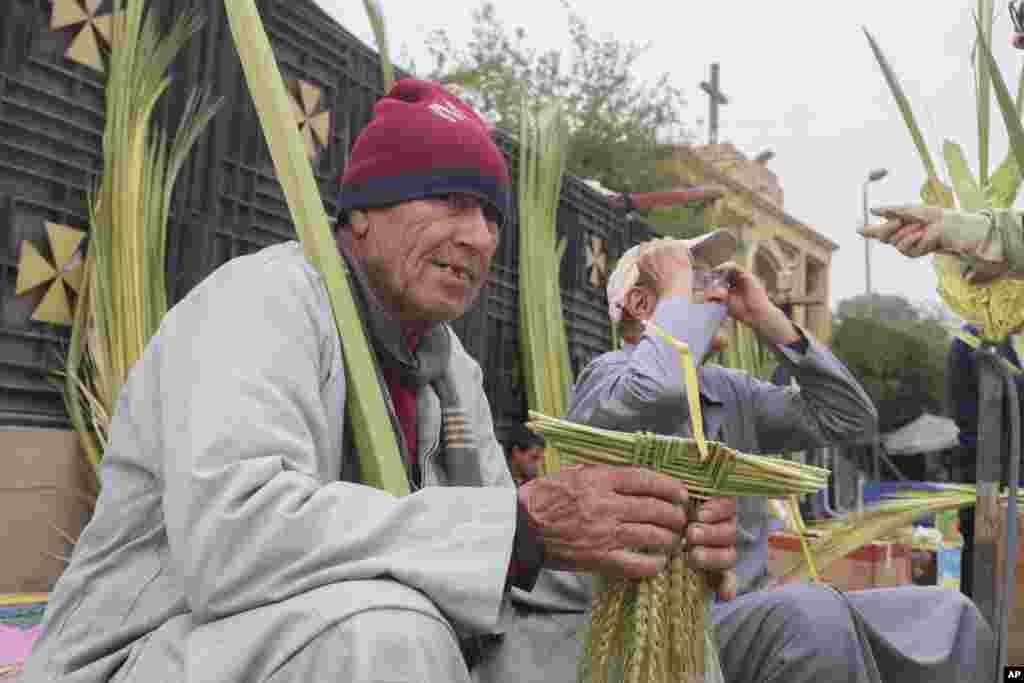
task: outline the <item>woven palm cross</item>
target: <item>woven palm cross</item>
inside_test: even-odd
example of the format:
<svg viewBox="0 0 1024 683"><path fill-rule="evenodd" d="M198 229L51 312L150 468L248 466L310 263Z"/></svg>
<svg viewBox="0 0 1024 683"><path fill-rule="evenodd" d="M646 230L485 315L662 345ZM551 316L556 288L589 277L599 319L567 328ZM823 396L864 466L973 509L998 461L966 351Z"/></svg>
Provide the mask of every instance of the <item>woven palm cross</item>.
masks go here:
<svg viewBox="0 0 1024 683"><path fill-rule="evenodd" d="M531 410L529 428L543 435L550 445L571 461L582 464L602 464L646 467L682 480L696 499L720 496L756 496L774 498L818 492L828 486L829 470L772 457L747 455L718 442L705 440L697 374L689 347L652 323L648 323L648 330L663 338L678 351L685 381L690 422L694 439L643 432L630 433L599 429L550 417Z"/></svg>
<svg viewBox="0 0 1024 683"><path fill-rule="evenodd" d="M578 464L597 464L646 467L683 481L695 498L708 498L718 496L756 496L773 498L816 493L828 485L829 470L773 457L748 455L715 441L705 441L708 457L703 459L696 439L641 432L631 433L599 429L530 411L529 428L540 434L569 461Z"/></svg>

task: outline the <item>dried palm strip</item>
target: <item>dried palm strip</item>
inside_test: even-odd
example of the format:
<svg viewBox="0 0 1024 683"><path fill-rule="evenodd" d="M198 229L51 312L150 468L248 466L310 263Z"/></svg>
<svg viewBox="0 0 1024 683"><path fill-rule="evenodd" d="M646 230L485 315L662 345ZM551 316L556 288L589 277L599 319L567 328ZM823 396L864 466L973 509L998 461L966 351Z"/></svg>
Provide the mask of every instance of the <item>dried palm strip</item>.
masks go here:
<svg viewBox="0 0 1024 683"><path fill-rule="evenodd" d="M90 202L90 244L83 270L83 282L75 314L67 358L61 375L68 414L92 466L97 469L105 449L110 420L123 385L167 310L166 268L166 232L175 181L194 144L219 107L207 94L192 90L173 140L155 124L157 104L170 85L169 68L179 52L204 23L196 14L184 13L177 17L166 34L160 34L157 14L146 11L143 0L117 0L110 35L111 46L103 142L103 173Z"/></svg>
<svg viewBox="0 0 1024 683"><path fill-rule="evenodd" d="M532 111L524 94L521 106L520 154L518 164L519 226L519 297L520 343L529 408L548 414L561 415L565 413L573 380L563 312L559 278L561 261L567 245L566 239L557 236L557 214L566 162L568 128L562 103L557 100L549 101L536 112ZM545 448L544 473L556 472L560 465L560 454L556 446Z"/></svg>

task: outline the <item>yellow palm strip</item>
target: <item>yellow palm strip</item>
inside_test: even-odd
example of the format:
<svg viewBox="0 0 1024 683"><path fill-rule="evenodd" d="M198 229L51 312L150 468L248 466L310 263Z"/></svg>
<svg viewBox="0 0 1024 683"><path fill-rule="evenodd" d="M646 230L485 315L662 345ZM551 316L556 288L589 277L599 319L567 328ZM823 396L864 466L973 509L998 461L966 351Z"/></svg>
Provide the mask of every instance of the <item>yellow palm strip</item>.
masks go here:
<svg viewBox="0 0 1024 683"><path fill-rule="evenodd" d="M705 437L699 391L699 384L693 355L687 343L677 339L649 320L647 326L664 339L678 351L685 379L688 399L693 437L696 442L700 455L701 462L706 461L709 456L708 449Z"/></svg>
<svg viewBox="0 0 1024 683"><path fill-rule="evenodd" d="M806 527L804 523L800 512L798 498L795 494L788 498L786 503L795 526L801 545L803 554L808 566L809 572L813 582L818 583L820 579L807 542L806 533Z"/></svg>

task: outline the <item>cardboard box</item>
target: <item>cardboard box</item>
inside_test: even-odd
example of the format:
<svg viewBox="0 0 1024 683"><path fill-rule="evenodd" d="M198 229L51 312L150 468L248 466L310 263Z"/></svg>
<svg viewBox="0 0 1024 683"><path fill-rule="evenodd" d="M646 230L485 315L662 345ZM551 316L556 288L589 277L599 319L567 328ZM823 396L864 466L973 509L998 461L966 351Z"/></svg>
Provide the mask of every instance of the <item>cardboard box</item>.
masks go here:
<svg viewBox="0 0 1024 683"><path fill-rule="evenodd" d="M1024 545L1021 541L1024 536L1024 509L1018 506L1017 525L1016 574L1014 602L1009 611L1008 618L1007 663L1013 665L1024 665ZM1007 513L1007 506L1004 502L1001 506L1001 522L999 532L1000 543L997 548L997 564L996 573L998 585L1003 585L1005 574L1003 568L1006 556L1006 542L1008 531L1006 527Z"/></svg>
<svg viewBox="0 0 1024 683"><path fill-rule="evenodd" d="M842 590L848 591L908 585L912 585L911 547L900 543L872 543L831 564L820 576L822 580ZM769 572L776 577L792 562L793 554L800 555L802 551L799 539L791 534L775 533L769 537Z"/></svg>
<svg viewBox="0 0 1024 683"><path fill-rule="evenodd" d="M76 539L90 517L98 490L98 484L75 433L67 430L0 428L0 551L4 560L0 563L0 593L49 592L66 565L59 557L70 557L72 545L62 536L61 531Z"/></svg>

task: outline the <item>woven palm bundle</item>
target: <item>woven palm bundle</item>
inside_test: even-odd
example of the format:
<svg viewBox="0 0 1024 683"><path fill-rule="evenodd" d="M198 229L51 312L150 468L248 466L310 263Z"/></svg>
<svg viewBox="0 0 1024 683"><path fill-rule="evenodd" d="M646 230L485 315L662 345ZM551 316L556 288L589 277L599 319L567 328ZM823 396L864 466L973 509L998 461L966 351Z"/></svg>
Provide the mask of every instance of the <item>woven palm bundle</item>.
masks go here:
<svg viewBox="0 0 1024 683"><path fill-rule="evenodd" d="M595 597L586 655L581 663L580 680L592 683L628 683L709 682L722 680L716 650L709 631L712 585L706 573L690 566L685 550L670 556L668 568L655 578L640 581L618 580L605 583ZM707 456L702 455L698 440L643 432L629 433L599 429L554 418L531 411L528 426L557 448L565 460L572 463L647 467L686 482L691 494L690 517L695 517L697 501L714 496L759 496L775 498L816 492L828 485L829 470L776 458L748 455L711 440L705 442Z"/></svg>
<svg viewBox="0 0 1024 683"><path fill-rule="evenodd" d="M972 284L963 277L960 259L947 255L939 255L932 260L938 279L938 293L946 304L959 316L977 327L986 341L1001 343L1024 326L1024 280L1003 278L987 284Z"/></svg>
<svg viewBox="0 0 1024 683"><path fill-rule="evenodd" d="M705 441L709 456L703 459L696 439L662 435L645 432L630 433L594 428L530 411L528 427L541 435L570 462L582 464L633 465L649 467L683 481L693 498L704 499L714 496L756 496L772 498L815 493L828 485L829 470L782 459L744 454L716 441Z"/></svg>
<svg viewBox="0 0 1024 683"><path fill-rule="evenodd" d="M656 683L716 683L723 680L716 648L709 632L712 587L705 572L691 568L683 551L670 557L667 569L654 578L638 581L622 579L602 584L594 599L590 631L586 649L580 668L580 681L587 683L635 682Z"/></svg>

